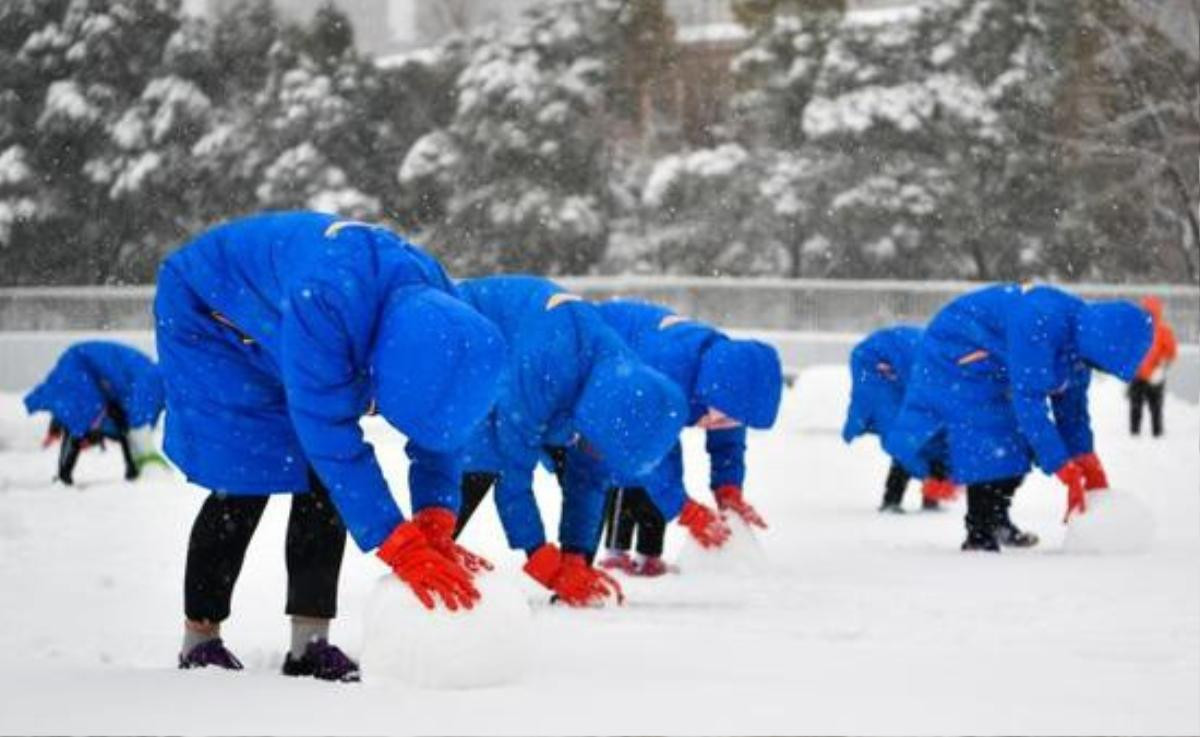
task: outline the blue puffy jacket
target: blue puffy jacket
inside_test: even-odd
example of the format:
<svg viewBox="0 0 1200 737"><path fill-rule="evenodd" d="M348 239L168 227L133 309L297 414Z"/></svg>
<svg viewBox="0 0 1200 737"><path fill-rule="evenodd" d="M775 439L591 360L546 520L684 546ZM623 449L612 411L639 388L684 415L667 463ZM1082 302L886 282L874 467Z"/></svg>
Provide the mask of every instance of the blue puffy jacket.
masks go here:
<svg viewBox="0 0 1200 737"><path fill-rule="evenodd" d="M87 341L73 344L60 357L47 377L23 399L27 412L47 411L74 436L81 437L91 430L101 430L111 435L118 431L107 412L108 405L114 404L120 409L129 428L155 425L164 405L163 384L158 368L152 359L135 349L118 343L103 341Z"/></svg>
<svg viewBox="0 0 1200 737"><path fill-rule="evenodd" d="M462 301L437 261L386 229L318 213L296 212L252 216L213 228L170 256L160 270L155 304L157 343L167 393L166 452L195 484L232 494L306 492L309 465L321 477L356 543L365 550L377 546L403 518L358 423L371 407L410 438L410 485L414 510L429 506L458 507L460 495L457 452L493 401L505 348L497 329Z"/></svg>
<svg viewBox="0 0 1200 737"><path fill-rule="evenodd" d="M776 350L762 342L732 339L713 327L681 317L658 305L630 300L615 300L597 305L605 320L645 363L667 375L683 390L689 401L688 425L695 424L712 406L749 427L769 429L777 416L782 390L782 369ZM678 441L652 472L634 475L624 474L574 449L569 451L565 484L569 499L602 495L611 487L643 487L668 521L679 515L687 497L683 482L682 449ZM708 432L705 445L710 457L710 485L713 489L726 484L743 485L746 427ZM594 548L599 525L597 521L590 545Z"/></svg>
<svg viewBox="0 0 1200 737"><path fill-rule="evenodd" d="M929 469L919 450L937 433L946 432L953 479L964 484L1021 476L1029 471L1032 461L1051 474L1072 457L1094 450L1086 397L1092 367L1129 381L1151 343L1151 316L1131 303L1115 301L1088 303L1061 290L1043 286L1027 288L1014 284L1000 284L959 296L938 312L926 328L902 410L884 439L884 448L915 474L924 476Z"/></svg>
<svg viewBox="0 0 1200 737"><path fill-rule="evenodd" d="M498 474L495 500L510 547L530 551L545 543L544 527L532 492L533 473L546 446L570 446L579 440L626 473L636 474L653 467L673 443L685 420L686 404L681 392L664 376L646 368L603 321L595 307L569 294L552 281L540 277L513 275L466 280L459 285L465 300L497 326L509 345L509 356L494 409L475 432L463 453L462 471ZM561 519L559 539L566 548L579 548L581 541L589 542L602 511L603 495L581 498Z"/></svg>

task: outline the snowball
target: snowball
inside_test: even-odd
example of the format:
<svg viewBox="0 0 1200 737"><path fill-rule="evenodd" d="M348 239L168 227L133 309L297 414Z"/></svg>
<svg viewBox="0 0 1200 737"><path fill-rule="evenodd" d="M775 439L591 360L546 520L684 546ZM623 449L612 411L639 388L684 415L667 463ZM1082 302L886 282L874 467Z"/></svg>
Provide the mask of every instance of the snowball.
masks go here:
<svg viewBox="0 0 1200 737"><path fill-rule="evenodd" d="M1134 553L1146 551L1150 546L1154 535L1155 521L1149 507L1134 495L1126 491L1110 489L1088 493L1086 498L1087 508L1084 514L1073 514L1069 520L1063 543L1063 551L1075 553Z"/></svg>
<svg viewBox="0 0 1200 737"><path fill-rule="evenodd" d="M743 575L761 572L768 566L766 556L752 529L737 516L729 515L724 518L731 531L730 539L720 548L704 548L689 534L678 558L678 564L681 571L689 574L693 573L727 575Z"/></svg>
<svg viewBox="0 0 1200 737"><path fill-rule="evenodd" d="M482 597L472 610L448 611L441 604L432 612L420 602L407 584L388 573L376 583L367 606L361 667L365 679L395 679L418 687L456 689L501 685L519 680L526 668L533 643L532 613L524 596L516 584L498 572L476 575L475 584Z"/></svg>

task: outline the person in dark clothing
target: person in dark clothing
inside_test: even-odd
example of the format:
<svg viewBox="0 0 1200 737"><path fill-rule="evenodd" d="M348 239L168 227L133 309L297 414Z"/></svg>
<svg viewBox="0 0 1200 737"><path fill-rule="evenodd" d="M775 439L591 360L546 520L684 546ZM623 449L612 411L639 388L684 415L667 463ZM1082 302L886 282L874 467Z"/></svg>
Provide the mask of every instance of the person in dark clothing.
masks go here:
<svg viewBox="0 0 1200 737"><path fill-rule="evenodd" d="M1130 428L1132 436L1140 434L1144 406L1149 408L1152 435L1157 438L1163 434L1163 404L1167 371L1177 354L1177 343L1173 330L1163 317L1162 301L1155 297L1146 297L1141 304L1152 315L1154 332L1151 347L1128 388L1128 396L1130 403Z"/></svg>

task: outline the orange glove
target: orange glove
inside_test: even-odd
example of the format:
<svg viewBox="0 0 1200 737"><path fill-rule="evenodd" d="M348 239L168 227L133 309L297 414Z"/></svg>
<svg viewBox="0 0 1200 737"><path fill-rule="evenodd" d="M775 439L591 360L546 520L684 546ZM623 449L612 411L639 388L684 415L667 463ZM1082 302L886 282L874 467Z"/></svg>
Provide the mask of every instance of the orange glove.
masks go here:
<svg viewBox="0 0 1200 737"><path fill-rule="evenodd" d="M416 522L409 521L399 524L377 550L376 555L390 566L398 577L409 585L415 594L427 608L434 609L434 593L440 596L446 607L453 611L461 606L470 609L481 596L471 582L471 575L458 563L436 551Z"/></svg>
<svg viewBox="0 0 1200 737"><path fill-rule="evenodd" d="M947 479L939 479L928 477L922 482L922 494L923 498L938 501L950 501L957 497L957 488L953 482Z"/></svg>
<svg viewBox="0 0 1200 737"><path fill-rule="evenodd" d="M1073 460L1083 471L1085 479L1085 490L1090 491L1109 488L1108 482L1105 471L1096 453L1086 453L1076 456Z"/></svg>
<svg viewBox="0 0 1200 737"><path fill-rule="evenodd" d="M418 526L425 535L431 546L444 556L457 563L473 574L483 570L494 570L490 562L458 545L452 538L456 524L456 515L448 509L441 507L428 507L414 514L412 521Z"/></svg>
<svg viewBox="0 0 1200 737"><path fill-rule="evenodd" d="M700 545L705 548L717 548L724 544L730 536L730 530L713 510L691 499L687 499L679 516L679 523L687 528Z"/></svg>
<svg viewBox="0 0 1200 737"><path fill-rule="evenodd" d="M1084 501L1086 478L1085 472L1081 466L1073 461L1069 461L1054 473L1060 481L1066 485L1068 494L1067 509L1063 520L1065 524L1073 512L1084 513L1087 509Z"/></svg>
<svg viewBox="0 0 1200 737"><path fill-rule="evenodd" d="M748 525L756 526L766 530L767 526L763 519L757 512L755 508L743 499L741 487L731 484L726 484L717 488L714 493L716 498L718 510L732 512L738 516Z"/></svg>
<svg viewBox="0 0 1200 737"><path fill-rule="evenodd" d="M555 592L556 598L573 607L579 607L602 603L604 599L615 596L619 605L624 601L623 592L619 584L610 576L604 572L589 566L583 556L572 553L562 554L557 547L551 544L543 544L529 558L524 567L525 572L544 586Z"/></svg>

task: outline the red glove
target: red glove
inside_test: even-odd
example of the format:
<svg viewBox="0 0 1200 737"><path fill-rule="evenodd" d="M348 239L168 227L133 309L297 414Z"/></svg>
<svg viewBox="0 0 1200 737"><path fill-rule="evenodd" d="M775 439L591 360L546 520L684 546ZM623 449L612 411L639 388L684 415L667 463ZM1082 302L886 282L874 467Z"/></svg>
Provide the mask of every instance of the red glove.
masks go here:
<svg viewBox="0 0 1200 737"><path fill-rule="evenodd" d="M398 577L409 585L415 594L427 608L434 609L434 593L438 594L449 610L456 610L461 606L470 609L481 596L471 582L471 575L458 563L439 553L430 543L421 529L414 521L400 523L377 550L376 555L390 566Z"/></svg>
<svg viewBox="0 0 1200 737"><path fill-rule="evenodd" d="M456 524L456 515L448 509L440 507L430 507L416 513L412 520L425 535L431 546L444 556L457 563L471 573L477 573L482 570L494 570L490 562L458 545L452 538Z"/></svg>
<svg viewBox="0 0 1200 737"><path fill-rule="evenodd" d="M937 501L952 501L957 495L957 488L953 482L947 479L939 479L928 477L922 482L922 494L923 498Z"/></svg>
<svg viewBox="0 0 1200 737"><path fill-rule="evenodd" d="M554 591L558 599L571 606L578 607L601 603L606 598L615 596L619 604L624 602L623 592L620 586L614 579L604 572L589 566L581 555L569 553L564 555L553 544L543 544L530 557L524 567L525 572L544 586Z"/></svg>
<svg viewBox="0 0 1200 737"><path fill-rule="evenodd" d="M731 484L727 484L718 487L714 493L716 498L718 510L732 512L738 516L748 525L756 526L766 530L767 526L763 519L757 512L755 508L743 499L741 487Z"/></svg>
<svg viewBox="0 0 1200 737"><path fill-rule="evenodd" d="M1086 506L1084 501L1086 478L1085 472L1081 466L1073 461L1069 461L1054 473L1059 480L1067 486L1068 497L1067 508L1064 518L1065 524L1072 513L1077 512L1082 513L1086 511Z"/></svg>
<svg viewBox="0 0 1200 737"><path fill-rule="evenodd" d="M1096 453L1086 453L1076 456L1073 460L1083 471L1085 479L1085 490L1090 491L1109 488L1108 482L1105 471Z"/></svg>
<svg viewBox="0 0 1200 737"><path fill-rule="evenodd" d="M731 534L730 530L713 510L691 499L687 499L679 516L679 523L686 527L699 544L705 548L714 548L719 547L725 543Z"/></svg>

